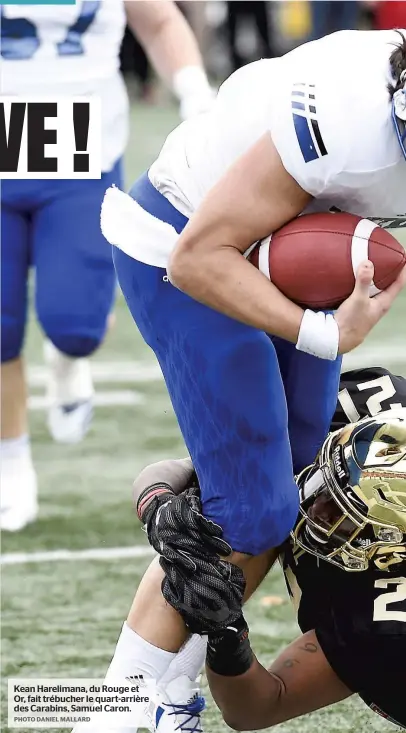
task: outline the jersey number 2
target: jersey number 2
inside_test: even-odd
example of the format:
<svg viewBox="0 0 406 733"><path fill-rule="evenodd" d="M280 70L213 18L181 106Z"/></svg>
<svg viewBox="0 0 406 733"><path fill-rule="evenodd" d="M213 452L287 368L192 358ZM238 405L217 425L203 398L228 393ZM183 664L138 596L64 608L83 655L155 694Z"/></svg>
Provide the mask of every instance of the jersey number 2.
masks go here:
<svg viewBox="0 0 406 733"><path fill-rule="evenodd" d="M400 578L379 579L375 581L374 588L388 588L388 585L397 585L396 591L390 592L386 592L379 595L374 602L374 610L373 621L395 621L406 622L406 611L392 609L388 609L388 605L401 602L406 600L406 577L398 577Z"/></svg>
<svg viewBox="0 0 406 733"><path fill-rule="evenodd" d="M1 55L8 60L25 60L33 57L40 45L40 41L35 24L25 18L6 18L2 6L1 8ZM56 49L59 56L83 55L84 51L82 37L93 22L101 4L101 0L83 0L79 16L67 30L65 38L60 42L56 44Z"/></svg>

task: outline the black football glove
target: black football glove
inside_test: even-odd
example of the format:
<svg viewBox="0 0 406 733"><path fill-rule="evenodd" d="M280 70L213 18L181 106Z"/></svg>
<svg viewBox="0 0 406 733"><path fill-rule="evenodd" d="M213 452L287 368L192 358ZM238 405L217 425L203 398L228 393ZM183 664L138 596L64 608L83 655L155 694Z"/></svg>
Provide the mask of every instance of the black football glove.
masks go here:
<svg viewBox="0 0 406 733"><path fill-rule="evenodd" d="M142 520L146 526L149 541L160 556L160 564L166 575L162 584L162 592L166 600L182 617L191 632L202 634L223 629L240 616L245 582L241 569L221 558L230 554L233 550L228 543L223 540L221 527L202 516L198 487L191 487L178 496L171 494L168 486L168 492L157 495L148 505L142 515Z"/></svg>

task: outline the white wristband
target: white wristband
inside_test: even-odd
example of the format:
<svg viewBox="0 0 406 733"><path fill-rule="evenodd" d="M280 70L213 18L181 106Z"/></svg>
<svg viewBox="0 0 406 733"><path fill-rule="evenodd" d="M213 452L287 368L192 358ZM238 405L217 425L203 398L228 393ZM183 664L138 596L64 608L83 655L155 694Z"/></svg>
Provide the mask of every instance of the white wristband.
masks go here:
<svg viewBox="0 0 406 733"><path fill-rule="evenodd" d="M339 330L338 325L333 315L329 314L327 315L322 312L316 312L309 310L305 310L300 327L296 348L299 350L320 358L333 361L337 358L339 345Z"/></svg>
<svg viewBox="0 0 406 733"><path fill-rule="evenodd" d="M173 81L173 91L180 100L188 96L210 91L210 86L205 72L203 68L199 66L185 66L180 69L174 74Z"/></svg>
<svg viewBox="0 0 406 733"><path fill-rule="evenodd" d="M203 112L210 110L215 100L215 94L209 83L205 72L203 68L198 66L187 66L179 70L173 77L173 89L175 93L180 101L180 115L183 120L193 117Z"/></svg>

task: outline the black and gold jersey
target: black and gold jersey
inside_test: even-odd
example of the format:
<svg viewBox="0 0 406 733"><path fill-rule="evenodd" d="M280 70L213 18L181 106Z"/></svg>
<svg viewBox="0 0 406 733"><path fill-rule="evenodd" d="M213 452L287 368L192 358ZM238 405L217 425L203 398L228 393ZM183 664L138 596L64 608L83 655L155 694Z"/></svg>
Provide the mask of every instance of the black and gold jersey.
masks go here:
<svg viewBox="0 0 406 733"><path fill-rule="evenodd" d="M287 543L283 555L283 566L288 590L296 607L299 625L303 633L314 628L321 647L328 661L338 676L354 693L358 693L370 708L395 723L406 728L406 560L394 566L393 572L381 571L375 569L354 573L348 572Z"/></svg>
<svg viewBox="0 0 406 733"><path fill-rule="evenodd" d="M295 546L288 541L281 556L287 586L297 612L299 626L303 632L314 629L327 659L338 676L354 693L358 693L371 709L406 729L406 560L394 566L392 573L372 568L367 571L352 573L316 557ZM386 368L374 367L346 372L341 375L339 398L331 429L336 431L349 423L394 407L406 406L406 379L392 375Z"/></svg>

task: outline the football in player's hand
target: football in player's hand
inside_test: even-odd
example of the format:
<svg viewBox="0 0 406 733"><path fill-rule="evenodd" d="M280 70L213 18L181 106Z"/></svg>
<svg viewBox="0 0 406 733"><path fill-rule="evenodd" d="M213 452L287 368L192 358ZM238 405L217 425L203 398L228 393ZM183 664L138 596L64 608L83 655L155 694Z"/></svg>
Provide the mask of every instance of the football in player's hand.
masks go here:
<svg viewBox="0 0 406 733"><path fill-rule="evenodd" d="M406 262L406 253L398 241L387 231L370 221L348 213L316 213L301 216L293 220L269 237L256 244L248 256L249 261L266 275L284 295L296 303L311 308L336 308L351 294L355 283L355 273L360 263L368 258L373 262L375 270L371 296L386 288L396 279Z"/></svg>

